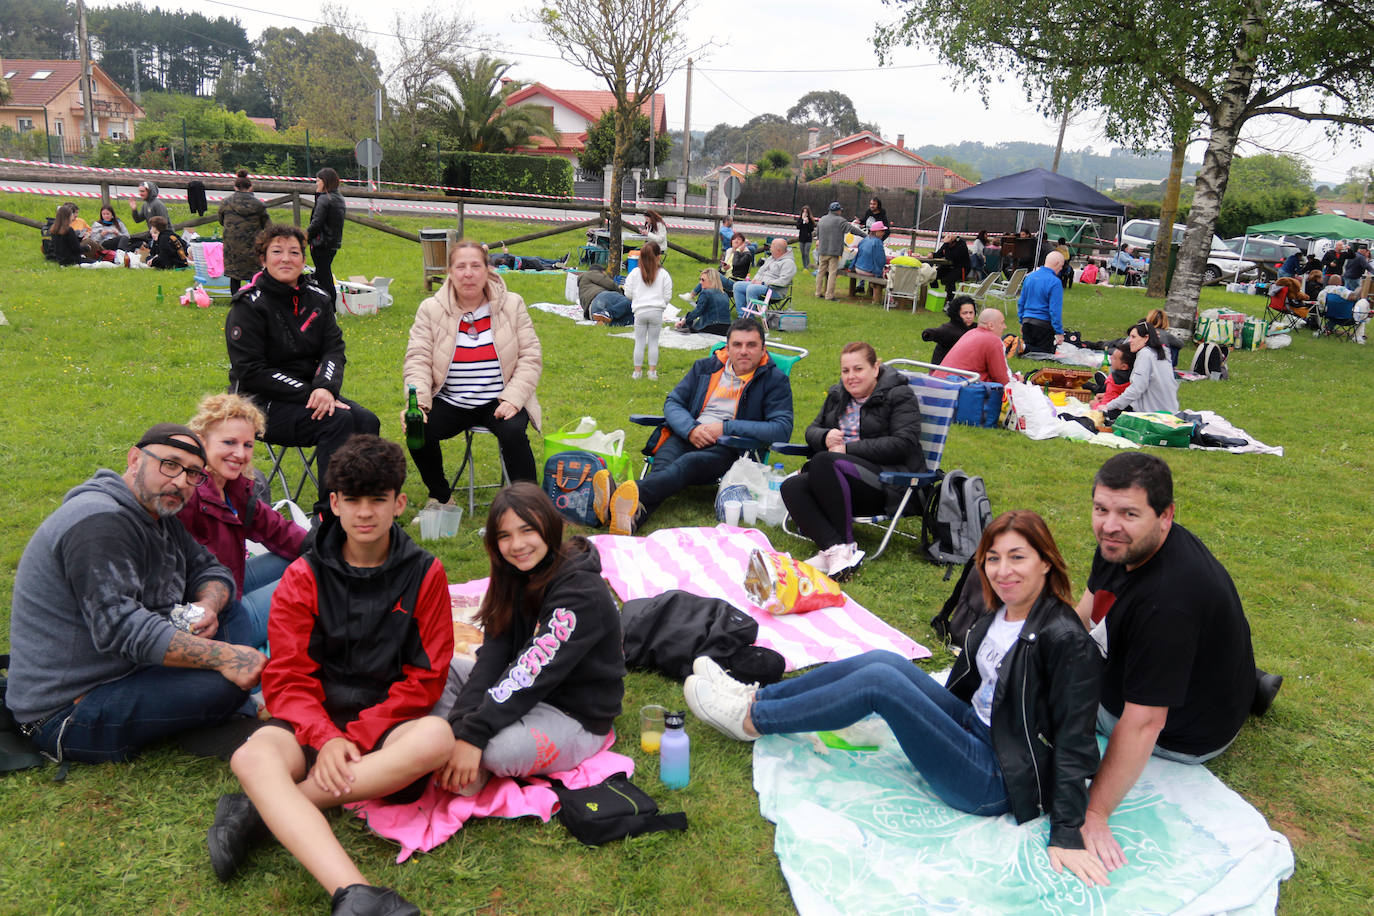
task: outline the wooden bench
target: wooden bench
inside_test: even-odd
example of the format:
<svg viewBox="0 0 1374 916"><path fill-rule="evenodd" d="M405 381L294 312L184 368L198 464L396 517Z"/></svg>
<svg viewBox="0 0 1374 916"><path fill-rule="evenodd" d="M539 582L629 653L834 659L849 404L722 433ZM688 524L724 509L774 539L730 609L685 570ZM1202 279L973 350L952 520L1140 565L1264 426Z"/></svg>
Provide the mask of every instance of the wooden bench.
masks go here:
<svg viewBox="0 0 1374 916"><path fill-rule="evenodd" d="M841 270L837 272L837 277L843 277L848 279L848 295L850 299L858 299L857 286L858 282L867 282L872 289L871 298L874 303L878 302L882 293L888 282L886 278L857 273L851 270Z"/></svg>

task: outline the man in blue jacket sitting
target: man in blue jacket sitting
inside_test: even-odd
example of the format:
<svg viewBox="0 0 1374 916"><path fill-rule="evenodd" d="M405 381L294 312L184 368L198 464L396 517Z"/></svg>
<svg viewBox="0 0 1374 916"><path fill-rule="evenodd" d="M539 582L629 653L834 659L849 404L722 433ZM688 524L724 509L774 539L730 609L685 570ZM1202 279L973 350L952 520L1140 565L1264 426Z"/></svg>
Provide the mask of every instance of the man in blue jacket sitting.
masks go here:
<svg viewBox="0 0 1374 916"><path fill-rule="evenodd" d="M598 492L598 502L609 507L611 534L630 534L666 499L689 485L716 482L742 454L742 450L718 443L722 436L743 436L768 444L789 439L793 423L792 393L788 376L775 364L765 349L765 331L753 318L739 318L730 325L725 348L697 361L666 398L664 409L665 422L654 430L643 452L654 457L649 475L640 482L626 481L608 499L604 489ZM606 475L602 474L599 487L606 488Z"/></svg>

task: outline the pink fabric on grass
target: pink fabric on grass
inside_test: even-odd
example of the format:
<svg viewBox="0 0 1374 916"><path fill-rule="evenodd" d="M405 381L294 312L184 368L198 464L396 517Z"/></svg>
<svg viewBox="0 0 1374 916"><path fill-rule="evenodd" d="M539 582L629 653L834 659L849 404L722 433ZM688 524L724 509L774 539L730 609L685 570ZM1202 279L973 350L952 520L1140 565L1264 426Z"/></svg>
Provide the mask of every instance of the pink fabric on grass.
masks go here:
<svg viewBox="0 0 1374 916"><path fill-rule="evenodd" d="M537 816L546 823L558 809L558 799L546 778L528 777L524 786L507 777L492 777L477 795L470 797L459 796L442 789L431 782L417 802L401 805L387 804L373 800L345 806L364 820L372 831L401 845L396 864L404 863L415 851L426 852L444 843L472 818ZM634 775L634 763L631 758L609 750L616 738L612 731L601 750L572 770L549 775L570 788L581 788L598 784L614 774Z"/></svg>
<svg viewBox="0 0 1374 916"><path fill-rule="evenodd" d="M600 535L591 538L600 552L604 576L622 600L653 597L671 589L722 599L751 615L760 625L757 643L782 653L788 670L847 658L875 649L886 649L913 659L929 657L931 652L847 597L844 605L800 614L774 616L758 608L746 594L743 584L749 553L756 548L772 550L767 535L755 529L720 525L712 527L662 529L643 537Z"/></svg>

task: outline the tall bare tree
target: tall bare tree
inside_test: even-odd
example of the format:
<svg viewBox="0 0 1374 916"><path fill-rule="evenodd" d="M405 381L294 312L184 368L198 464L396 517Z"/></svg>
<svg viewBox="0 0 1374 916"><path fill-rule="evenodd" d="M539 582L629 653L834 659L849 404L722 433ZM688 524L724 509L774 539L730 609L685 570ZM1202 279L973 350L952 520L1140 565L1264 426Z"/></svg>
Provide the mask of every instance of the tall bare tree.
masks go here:
<svg viewBox="0 0 1374 916"><path fill-rule="evenodd" d="M690 7L689 0L547 0L534 17L565 60L599 77L615 97L616 138L612 174L610 274L618 273L621 256L622 185L627 155L633 140L633 119L642 106L688 58L699 54L702 46L690 46L680 28Z"/></svg>
<svg viewBox="0 0 1374 916"><path fill-rule="evenodd" d="M474 22L459 2L446 8L427 8L422 12L407 15L397 11L393 22L396 44L394 52L388 56L386 83L390 97L402 119L413 127L418 124L418 113L425 103L425 92L445 75L445 65L462 59L469 46L480 41Z"/></svg>

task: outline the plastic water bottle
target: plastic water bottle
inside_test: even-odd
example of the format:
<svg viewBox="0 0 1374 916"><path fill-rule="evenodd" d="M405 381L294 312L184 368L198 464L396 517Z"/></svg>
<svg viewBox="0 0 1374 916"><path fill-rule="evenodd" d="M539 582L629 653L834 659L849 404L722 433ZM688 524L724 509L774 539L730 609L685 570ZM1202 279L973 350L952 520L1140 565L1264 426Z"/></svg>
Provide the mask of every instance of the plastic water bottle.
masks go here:
<svg viewBox="0 0 1374 916"><path fill-rule="evenodd" d="M660 781L670 789L686 788L690 779L690 740L684 729L685 712L667 712L664 717L665 730L660 743Z"/></svg>

